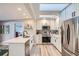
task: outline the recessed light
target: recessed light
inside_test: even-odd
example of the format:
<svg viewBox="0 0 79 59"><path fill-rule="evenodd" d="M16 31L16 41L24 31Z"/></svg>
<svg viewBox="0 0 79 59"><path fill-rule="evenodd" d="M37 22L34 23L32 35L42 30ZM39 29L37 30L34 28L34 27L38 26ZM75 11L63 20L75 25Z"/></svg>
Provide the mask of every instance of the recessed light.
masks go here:
<svg viewBox="0 0 79 59"><path fill-rule="evenodd" d="M25 16L25 18L30 18L27 16Z"/></svg>
<svg viewBox="0 0 79 59"><path fill-rule="evenodd" d="M17 8L18 12L19 11L23 10L21 8Z"/></svg>
<svg viewBox="0 0 79 59"><path fill-rule="evenodd" d="M24 16L26 16L26 13L23 13Z"/></svg>

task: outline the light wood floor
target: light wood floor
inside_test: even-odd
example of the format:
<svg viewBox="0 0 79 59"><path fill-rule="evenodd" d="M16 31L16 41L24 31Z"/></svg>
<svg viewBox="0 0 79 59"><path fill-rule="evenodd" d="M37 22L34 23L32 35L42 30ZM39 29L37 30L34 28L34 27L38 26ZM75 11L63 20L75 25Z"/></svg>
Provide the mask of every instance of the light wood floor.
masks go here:
<svg viewBox="0 0 79 59"><path fill-rule="evenodd" d="M33 48L31 52L31 56L61 56L61 55L57 49L51 44L40 44L42 45L37 45L34 47Z"/></svg>

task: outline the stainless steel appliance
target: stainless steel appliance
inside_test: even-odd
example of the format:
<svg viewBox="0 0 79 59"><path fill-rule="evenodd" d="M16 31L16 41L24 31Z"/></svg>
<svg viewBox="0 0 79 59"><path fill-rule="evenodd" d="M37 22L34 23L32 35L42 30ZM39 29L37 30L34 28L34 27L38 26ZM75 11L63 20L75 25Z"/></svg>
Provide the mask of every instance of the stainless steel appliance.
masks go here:
<svg viewBox="0 0 79 59"><path fill-rule="evenodd" d="M61 38L62 42L61 40L62 44L62 55L68 56L71 55L79 55L78 51L79 53L78 49L79 51L79 44L78 46L79 42L79 17L74 17L76 18L72 18L68 20L64 21L64 22L61 27Z"/></svg>
<svg viewBox="0 0 79 59"><path fill-rule="evenodd" d="M50 30L50 26L43 26L42 29L42 41L43 43L47 43L51 42Z"/></svg>

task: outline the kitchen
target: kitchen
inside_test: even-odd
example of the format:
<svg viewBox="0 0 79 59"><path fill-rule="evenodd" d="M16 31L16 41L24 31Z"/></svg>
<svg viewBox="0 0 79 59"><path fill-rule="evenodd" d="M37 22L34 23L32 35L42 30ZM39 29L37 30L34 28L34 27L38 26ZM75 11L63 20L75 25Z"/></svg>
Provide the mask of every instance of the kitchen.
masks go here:
<svg viewBox="0 0 79 59"><path fill-rule="evenodd" d="M20 3L20 4L15 3L15 4L7 4L6 2L5 4L0 4L0 8L1 9L0 12L2 15L0 15L0 18L1 20L0 20L0 45L2 50L3 49L3 50L5 49L8 50L7 54L6 54L7 56L61 56L64 55L65 56L65 55L78 55L78 53L74 53L77 52L75 50L77 48L77 51L78 51L79 49L78 49L79 48L78 45L79 44L77 40L77 44L74 43L76 42L76 39L75 42L73 41L75 38L74 38L74 35L72 37L71 32L69 30L68 33L70 33L70 35L67 34L67 35L65 33L66 31L65 28L67 25L65 25L67 22L66 21L70 19L76 19L75 17L77 17L78 18L79 15L79 7L78 6L79 6L79 4L78 3L66 3L66 4L64 3L63 4L61 3L61 4L58 4L56 3L56 4L54 4L52 3L51 5L49 2L48 4L43 3L42 5L41 3ZM74 23L77 22L77 24L75 24L77 29L74 29L78 31L78 20L77 21L69 21L68 24L69 24L69 22L74 22ZM68 44L67 44L67 40L65 39L66 36L68 36L68 38L66 38L71 40L68 40ZM69 26L74 24L70 24L68 27L68 30L71 29ZM78 32L77 35L75 36L78 39ZM73 37L74 38L73 40L72 39L70 39L70 36L71 36L71 38ZM72 30L72 34L73 34L74 30ZM72 28L73 29L73 27L75 28L74 26L71 26ZM70 41L73 42L73 43L70 43ZM51 6L51 7L48 7L48 6ZM61 30L61 28L63 29ZM64 48L62 46L64 46ZM65 49L65 47L67 48ZM5 55L4 53L3 55ZM54 6L56 6L54 7ZM68 45L66 46L66 45ZM75 47L77 47L75 48ZM65 27L64 26L65 26ZM75 52L74 52L75 51Z"/></svg>

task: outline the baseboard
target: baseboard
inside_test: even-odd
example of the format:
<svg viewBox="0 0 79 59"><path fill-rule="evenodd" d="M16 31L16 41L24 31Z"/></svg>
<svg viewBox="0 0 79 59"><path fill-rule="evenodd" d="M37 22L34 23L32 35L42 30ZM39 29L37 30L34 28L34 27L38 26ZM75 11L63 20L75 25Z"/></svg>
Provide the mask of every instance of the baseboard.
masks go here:
<svg viewBox="0 0 79 59"><path fill-rule="evenodd" d="M58 51L62 56L62 52L60 52L58 48L53 44L52 44Z"/></svg>
<svg viewBox="0 0 79 59"><path fill-rule="evenodd" d="M78 55L74 53L67 49L63 47L63 51L65 52L71 56L76 56Z"/></svg>
<svg viewBox="0 0 79 59"><path fill-rule="evenodd" d="M36 43L36 45L48 45L46 44L51 45L52 45L52 43Z"/></svg>

